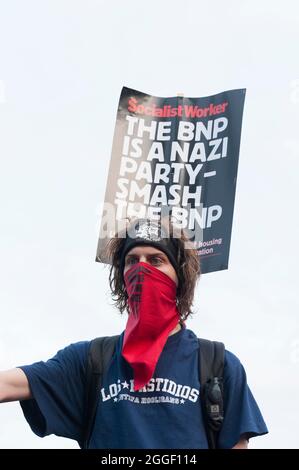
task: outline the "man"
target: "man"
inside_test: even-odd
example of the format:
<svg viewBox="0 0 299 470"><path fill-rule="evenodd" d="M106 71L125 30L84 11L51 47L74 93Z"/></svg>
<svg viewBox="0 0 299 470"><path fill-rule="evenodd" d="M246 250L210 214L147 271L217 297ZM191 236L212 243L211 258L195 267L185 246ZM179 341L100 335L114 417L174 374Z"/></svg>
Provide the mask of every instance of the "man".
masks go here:
<svg viewBox="0 0 299 470"><path fill-rule="evenodd" d="M200 388L198 373L198 341L196 335L186 327L185 321L191 313L195 287L200 275L199 259L195 250L186 247L187 238L183 231L178 237L171 223L169 232L163 224L146 219L132 220L124 233L120 233L110 240L107 250L111 263L109 280L113 297L120 312L128 311L127 326L119 338L108 368L104 375L94 424L88 448L162 448L193 449L208 448L199 396ZM66 347L46 362L39 362L0 373L0 401L20 400L24 414L32 429L39 436L54 434L82 442L86 376L86 367L90 341L82 341ZM217 443L218 448L247 448L248 439L268 432L261 414L247 384L245 371L238 358L226 350L224 373L224 419Z"/></svg>

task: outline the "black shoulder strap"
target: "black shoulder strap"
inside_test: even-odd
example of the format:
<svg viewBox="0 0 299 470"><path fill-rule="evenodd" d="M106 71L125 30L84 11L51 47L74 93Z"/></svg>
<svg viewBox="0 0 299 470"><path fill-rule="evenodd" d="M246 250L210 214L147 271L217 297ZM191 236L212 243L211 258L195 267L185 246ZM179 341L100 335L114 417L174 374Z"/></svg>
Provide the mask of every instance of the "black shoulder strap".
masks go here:
<svg viewBox="0 0 299 470"><path fill-rule="evenodd" d="M100 392L103 374L107 368L113 355L119 335L114 336L94 338L91 342L88 357L86 376L85 399L84 417L83 426L82 439L80 443L80 448L88 448L88 445L94 423L98 400Z"/></svg>
<svg viewBox="0 0 299 470"><path fill-rule="evenodd" d="M223 420L224 415L223 404L223 378L224 362L225 348L223 343L199 338L199 373L201 390L200 393L203 415L209 446L212 449L216 449L218 436Z"/></svg>

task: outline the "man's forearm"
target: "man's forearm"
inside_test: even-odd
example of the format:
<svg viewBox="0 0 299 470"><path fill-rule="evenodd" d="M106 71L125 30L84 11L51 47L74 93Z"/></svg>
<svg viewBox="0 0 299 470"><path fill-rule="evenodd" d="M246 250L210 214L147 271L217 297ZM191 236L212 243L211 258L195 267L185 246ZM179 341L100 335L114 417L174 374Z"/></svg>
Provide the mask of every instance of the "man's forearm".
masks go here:
<svg viewBox="0 0 299 470"><path fill-rule="evenodd" d="M248 440L245 438L241 438L239 441L232 449L248 449Z"/></svg>
<svg viewBox="0 0 299 470"><path fill-rule="evenodd" d="M0 403L7 402L29 399L32 397L29 385L27 378L25 374L21 369L16 368L5 371L0 372Z"/></svg>

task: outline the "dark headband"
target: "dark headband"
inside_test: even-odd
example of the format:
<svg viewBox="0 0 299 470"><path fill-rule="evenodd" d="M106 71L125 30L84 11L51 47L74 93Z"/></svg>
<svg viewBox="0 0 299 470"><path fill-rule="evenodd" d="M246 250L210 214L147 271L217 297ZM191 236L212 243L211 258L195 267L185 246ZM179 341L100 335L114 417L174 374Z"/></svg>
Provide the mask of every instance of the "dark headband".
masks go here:
<svg viewBox="0 0 299 470"><path fill-rule="evenodd" d="M120 255L120 267L122 275L125 265L125 255L134 247L140 245L148 245L153 246L162 251L166 254L174 268L179 278L178 251L178 240L170 236L160 222L147 219L137 219L139 220L132 224L128 230L127 236L125 240L123 248Z"/></svg>

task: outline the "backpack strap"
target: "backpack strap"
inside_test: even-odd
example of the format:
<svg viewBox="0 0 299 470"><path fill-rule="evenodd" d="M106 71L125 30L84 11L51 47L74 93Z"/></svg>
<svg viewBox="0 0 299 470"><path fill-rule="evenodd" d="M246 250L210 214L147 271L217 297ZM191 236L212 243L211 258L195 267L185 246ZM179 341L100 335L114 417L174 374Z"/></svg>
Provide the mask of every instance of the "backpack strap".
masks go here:
<svg viewBox="0 0 299 470"><path fill-rule="evenodd" d="M205 339L199 338L199 371L200 385L201 389L200 394L203 416L210 450L211 449L216 449L217 445L218 435L221 428L224 416L223 403L223 376L224 364L225 348L223 343L215 341L210 341Z"/></svg>
<svg viewBox="0 0 299 470"><path fill-rule="evenodd" d="M82 439L79 447L87 449L94 423L97 408L98 400L101 388L102 380L103 375L107 368L113 355L117 341L118 341L119 335L114 336L100 337L91 341L88 356L86 374L85 402Z"/></svg>

